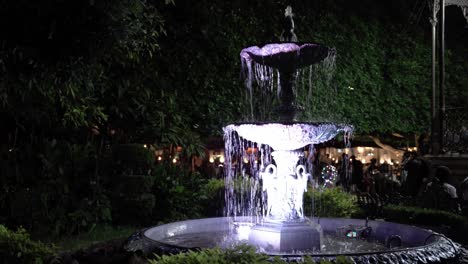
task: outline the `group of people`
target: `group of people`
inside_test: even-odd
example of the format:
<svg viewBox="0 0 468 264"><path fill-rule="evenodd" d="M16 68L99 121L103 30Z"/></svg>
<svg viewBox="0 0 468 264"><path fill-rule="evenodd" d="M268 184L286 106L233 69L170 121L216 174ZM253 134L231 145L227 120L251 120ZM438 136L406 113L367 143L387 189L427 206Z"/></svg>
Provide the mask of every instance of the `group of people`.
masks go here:
<svg viewBox="0 0 468 264"><path fill-rule="evenodd" d="M402 173L403 190L407 196L415 198L425 207L440 209L456 212L463 212L463 214L468 215L468 176L460 184L457 178L453 176L449 168L441 165L435 166L431 166L430 162L416 153L410 153L404 161L404 169ZM433 167L433 173L430 172Z"/></svg>
<svg viewBox="0 0 468 264"><path fill-rule="evenodd" d="M348 191L356 193L366 193L391 196L392 195L400 195L413 199L406 199L410 202L416 201L422 206L458 212L462 211L468 215L468 177L460 183L453 177L449 168L445 166L435 166L422 156L415 152L407 152L403 157L401 164L395 171L391 171L387 164L378 164L376 159L372 159L370 163L367 167L358 159L343 153L337 167L338 171L338 179L336 184ZM397 181L393 176L397 171L399 176Z"/></svg>
<svg viewBox="0 0 468 264"><path fill-rule="evenodd" d="M385 164L378 166L376 159L372 159L370 164L365 168L363 163L354 156L354 155L348 158L347 154L343 153L339 166L339 179L336 185L341 185L345 189L352 192L360 192L371 193L375 192L379 193L384 191L383 185L387 179L385 175L389 174L389 165Z"/></svg>

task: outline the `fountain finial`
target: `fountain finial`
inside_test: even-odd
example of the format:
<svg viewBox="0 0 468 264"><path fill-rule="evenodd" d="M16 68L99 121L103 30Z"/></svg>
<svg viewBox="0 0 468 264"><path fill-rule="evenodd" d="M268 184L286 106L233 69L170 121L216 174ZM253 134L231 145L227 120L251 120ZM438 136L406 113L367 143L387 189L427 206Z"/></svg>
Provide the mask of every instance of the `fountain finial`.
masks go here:
<svg viewBox="0 0 468 264"><path fill-rule="evenodd" d="M297 37L294 32L294 22L293 18L294 14L292 12L292 8L291 6L287 6L285 10L282 26L283 26L283 31L280 37L280 41L289 42L296 42L298 41Z"/></svg>

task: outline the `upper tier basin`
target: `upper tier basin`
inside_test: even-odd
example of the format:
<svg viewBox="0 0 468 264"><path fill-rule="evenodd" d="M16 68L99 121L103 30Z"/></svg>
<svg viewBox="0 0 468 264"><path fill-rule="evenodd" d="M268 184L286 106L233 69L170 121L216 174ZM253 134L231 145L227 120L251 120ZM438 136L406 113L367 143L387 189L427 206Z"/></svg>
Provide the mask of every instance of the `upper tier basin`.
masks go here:
<svg viewBox="0 0 468 264"><path fill-rule="evenodd" d="M323 61L327 57L332 53L334 53L334 49L329 48L318 44L308 43L291 43L287 42L285 43L271 43L260 47L258 46L253 46L246 48L241 51L241 57L247 61L254 61L259 64L269 66L277 69L281 72L295 72L297 69Z"/></svg>
<svg viewBox="0 0 468 264"><path fill-rule="evenodd" d="M277 151L280 150L294 150L299 149L310 144L318 144L332 139L339 133L352 131L352 126L344 124L320 123L267 123L263 124L261 123L255 124L247 123L245 124L234 124L226 126L224 130L228 132L233 131L237 132L239 136L247 140L258 143L268 145Z"/></svg>

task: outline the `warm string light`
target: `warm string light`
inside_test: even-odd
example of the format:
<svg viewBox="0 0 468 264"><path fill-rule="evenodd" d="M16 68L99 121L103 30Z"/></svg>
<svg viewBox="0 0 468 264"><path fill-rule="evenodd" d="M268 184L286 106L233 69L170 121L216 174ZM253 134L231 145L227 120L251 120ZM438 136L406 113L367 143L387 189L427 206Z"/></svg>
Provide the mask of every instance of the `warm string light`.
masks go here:
<svg viewBox="0 0 468 264"><path fill-rule="evenodd" d="M225 162L225 158L222 151L221 152L215 151L214 151L210 153L209 162L212 163L223 163Z"/></svg>

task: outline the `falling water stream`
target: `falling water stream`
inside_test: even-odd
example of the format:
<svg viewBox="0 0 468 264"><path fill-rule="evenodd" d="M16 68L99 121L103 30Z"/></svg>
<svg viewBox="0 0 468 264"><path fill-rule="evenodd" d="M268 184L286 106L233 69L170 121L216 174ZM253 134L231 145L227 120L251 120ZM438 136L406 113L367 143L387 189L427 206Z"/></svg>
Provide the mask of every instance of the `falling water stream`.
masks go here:
<svg viewBox="0 0 468 264"><path fill-rule="evenodd" d="M330 123L315 124L311 123L298 123L290 124L272 123L256 124L246 123L229 125L224 128L225 152L225 199L226 203L225 210L225 216L252 216L252 222L256 222L261 218L267 216L266 207L267 199L266 194L263 190L265 179L261 179L261 173L271 164L277 164L273 157L274 150L287 149L297 149L301 158L297 160L297 164L291 164L295 167L303 165L306 172L314 171L311 156L314 152L314 144L330 140L339 132L344 132L344 143L349 146L352 127L344 124L338 125ZM313 179L309 175L308 180Z"/></svg>
<svg viewBox="0 0 468 264"><path fill-rule="evenodd" d="M440 235L424 229L387 222L355 219L313 218L304 215L304 206L311 208L314 216L315 203L303 205L302 197L312 179L313 165L312 161L315 145L328 141L342 133L345 148L349 148L353 129L351 125L334 122L315 122L320 116L310 116L310 113L319 113L321 108L327 108L331 117L334 113L330 104L337 90L329 86L335 64L336 50L316 44L291 42L298 40L293 31L292 10L288 7L285 13L285 19L292 28L284 28L285 42L248 47L241 52L242 71L247 89L250 111L245 123L232 124L224 127L225 153L224 171L225 175L225 217L199 219L176 222L150 228L132 237L136 237L128 247L134 250L143 250L147 247L159 247L165 250L179 250L183 248L229 247L240 242L246 242L255 246L259 251L283 257L309 255L319 258L333 258L340 254L346 254L356 263L431 263L456 257L460 248L448 239L439 239ZM296 122L296 116L305 108L309 114L305 116L314 122ZM303 99L299 103L296 99L299 93ZM259 116L263 122L254 122Z"/></svg>
<svg viewBox="0 0 468 264"><path fill-rule="evenodd" d="M308 123L296 122L297 114L301 112L314 97L313 82L320 74L328 85L333 75L336 55L335 49L312 43L289 42L272 43L261 46L253 46L243 49L240 54L243 75L249 96L250 108L250 123L233 124L224 127L225 153L225 216L244 219L244 223L238 225L242 229L251 224L251 229L247 232L249 242L270 251L321 250L323 234L319 225L309 220L304 214L303 195L308 189L308 182L313 181L312 152L314 145L331 140L339 133L344 132L344 142L348 144L353 129L351 125L325 122ZM290 28L285 28L283 34L297 41L297 36L293 33L294 26L292 10L289 6L285 13L285 19ZM306 105L302 106L296 102L298 91L306 91ZM264 123L255 123L255 113L258 109ZM234 232L240 232L238 227ZM276 94L276 105L274 98Z"/></svg>
<svg viewBox="0 0 468 264"><path fill-rule="evenodd" d="M246 100L250 104L249 115L245 118L250 121L261 120L275 120L274 107L279 104L274 99L279 97L281 92L281 86L280 82L281 74L278 68L255 62L248 54L255 53L265 55L270 53L287 52L296 52L299 58L301 55L301 49L316 46L316 44L304 43L306 44L288 43L280 44L268 44L262 47L255 46L244 49L241 53L241 74L248 92ZM315 114L318 110L329 109L330 102L336 94L336 89L331 88L330 84L335 70L336 60L336 49L329 49L325 58L318 62L294 70L295 81L294 92L296 98L300 97L309 109L305 112ZM331 119L336 116L330 111L327 113L321 114L320 118ZM328 101L318 103L317 98L319 94ZM296 103L299 108L305 107L300 106Z"/></svg>

